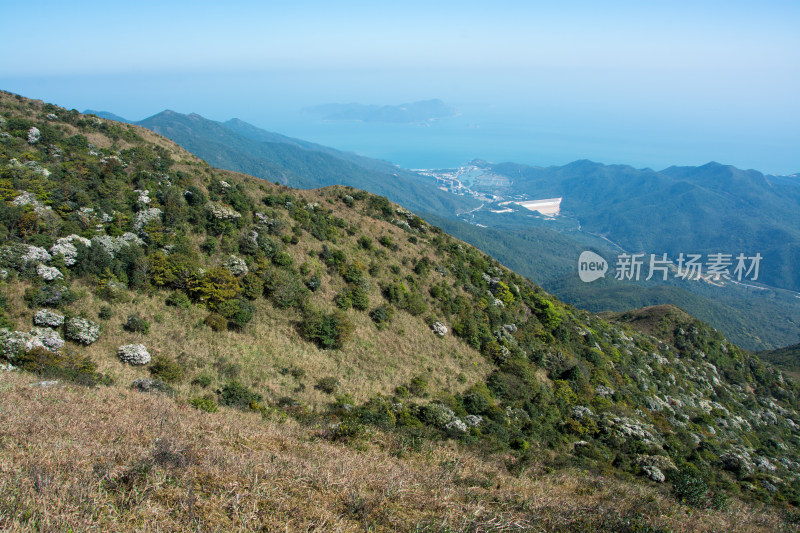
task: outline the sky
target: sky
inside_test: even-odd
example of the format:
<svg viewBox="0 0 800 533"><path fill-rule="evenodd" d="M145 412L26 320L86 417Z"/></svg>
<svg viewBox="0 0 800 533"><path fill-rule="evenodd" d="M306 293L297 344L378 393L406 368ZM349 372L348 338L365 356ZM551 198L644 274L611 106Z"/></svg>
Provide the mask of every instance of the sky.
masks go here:
<svg viewBox="0 0 800 533"><path fill-rule="evenodd" d="M304 120L297 113L302 107L331 102L393 104L439 97L460 110L463 127L483 125L486 153L532 164L564 163L581 158L654 167L718 161L772 173L800 173L800 3L794 0L657 2L626 1L496 2L357 2L184 1L90 2L37 1L34 8L24 2L0 0L0 36L16 53L0 53L0 88L70 108L106 110L137 121L167 108L219 120L237 117L264 128L372 155L390 155L370 131L370 142L360 145L359 137ZM401 162L411 167L416 149L432 151L431 142L412 142L432 133L416 131L386 136L386 142L406 146ZM508 146L525 146L526 134L539 151L499 150L496 132L505 123L519 135ZM435 132L444 152L467 137L455 135L448 145L445 126ZM473 135L467 145L481 153L481 137Z"/></svg>

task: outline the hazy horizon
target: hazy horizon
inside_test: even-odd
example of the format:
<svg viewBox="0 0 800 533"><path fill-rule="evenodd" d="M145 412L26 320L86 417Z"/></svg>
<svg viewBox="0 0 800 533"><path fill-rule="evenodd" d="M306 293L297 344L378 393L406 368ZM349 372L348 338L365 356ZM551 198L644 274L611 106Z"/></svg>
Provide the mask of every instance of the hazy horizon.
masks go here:
<svg viewBox="0 0 800 533"><path fill-rule="evenodd" d="M0 88L77 110L97 109L138 121L168 108L221 121L236 117L271 131L395 162L405 167L450 166L476 158L541 165L562 164L578 159L659 169L672 165L697 165L713 161L780 175L800 172L800 15L800 6L783 2L677 2L661 7L618 1L602 5L573 0L556 8L535 3L501 2L490 5L444 2L433 7L415 2L391 7L356 1L333 5L305 1L290 6L256 2L158 4L150 1L122 7L95 2L57 3L44 1L37 10L36 27L10 22L25 19L26 6L6 2L3 32L22 52L0 57ZM302 107L328 103L396 104L438 98L462 111L459 118L442 120L428 128L324 123L301 116Z"/></svg>

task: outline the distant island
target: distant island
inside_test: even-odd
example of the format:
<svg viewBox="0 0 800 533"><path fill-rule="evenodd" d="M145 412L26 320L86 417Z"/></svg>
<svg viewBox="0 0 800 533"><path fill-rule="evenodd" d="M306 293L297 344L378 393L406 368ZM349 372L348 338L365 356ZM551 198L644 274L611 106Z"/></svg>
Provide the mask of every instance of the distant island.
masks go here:
<svg viewBox="0 0 800 533"><path fill-rule="evenodd" d="M324 120L377 122L398 123L425 123L458 115L457 111L439 99L421 101L397 105L367 105L355 103L345 104L331 103L304 108L302 112L317 116Z"/></svg>

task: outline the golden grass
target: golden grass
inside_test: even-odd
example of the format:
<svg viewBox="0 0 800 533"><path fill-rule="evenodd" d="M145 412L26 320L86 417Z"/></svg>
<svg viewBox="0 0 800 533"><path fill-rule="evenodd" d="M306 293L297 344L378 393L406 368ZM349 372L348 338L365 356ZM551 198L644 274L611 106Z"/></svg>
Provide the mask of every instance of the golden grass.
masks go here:
<svg viewBox="0 0 800 533"><path fill-rule="evenodd" d="M320 439L320 428L265 421L255 414L228 410L209 415L178 404L164 396L144 394L122 388L30 387L33 375L6 372L0 376L0 526L5 531L428 531L595 531L650 525L669 531L778 531L782 525L774 511L742 505L730 512L692 511L676 503L658 487L630 483L574 471L546 474L537 463L518 476L511 476L502 462L512 457L481 458L452 443L426 443L420 451L408 451L396 437L375 432L361 450Z"/></svg>

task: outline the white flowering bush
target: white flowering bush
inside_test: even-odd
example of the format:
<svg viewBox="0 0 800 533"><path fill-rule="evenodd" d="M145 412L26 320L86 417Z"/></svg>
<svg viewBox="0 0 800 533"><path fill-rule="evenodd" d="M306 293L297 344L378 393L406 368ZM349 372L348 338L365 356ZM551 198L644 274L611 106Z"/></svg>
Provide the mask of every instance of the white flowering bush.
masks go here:
<svg viewBox="0 0 800 533"><path fill-rule="evenodd" d="M116 238L105 235L97 236L93 237L91 243L101 246L113 257L123 248L130 245L144 245L145 243L142 239L135 234L130 232L126 232L121 236Z"/></svg>
<svg viewBox="0 0 800 533"><path fill-rule="evenodd" d="M42 264L38 264L36 268L37 275L42 279L46 281L52 281L63 278L63 275L59 269L54 267L50 267Z"/></svg>
<svg viewBox="0 0 800 533"><path fill-rule="evenodd" d="M59 238L51 248L50 253L54 256L60 255L63 256L65 264L70 267L75 264L77 260L78 254L77 248L74 243L79 242L89 248L93 243L88 239L75 234L72 234L66 237Z"/></svg>
<svg viewBox="0 0 800 533"><path fill-rule="evenodd" d="M13 362L19 355L38 347L43 348L45 347L41 340L29 333L18 331L11 331L3 327L0 331L0 354L4 358Z"/></svg>
<svg viewBox="0 0 800 533"><path fill-rule="evenodd" d="M467 425L471 427L480 425L483 421L483 417L480 415L476 415L470 414L465 417L464 420Z"/></svg>
<svg viewBox="0 0 800 533"><path fill-rule="evenodd" d="M53 256L62 255L64 262L67 266L71 266L76 263L78 254L77 249L71 242L61 240L60 238L58 242L51 247L50 252Z"/></svg>
<svg viewBox="0 0 800 533"><path fill-rule="evenodd" d="M100 335L100 329L99 325L86 319L80 318L72 318L65 323L64 330L65 337L69 339L82 344L89 345L96 341Z"/></svg>
<svg viewBox="0 0 800 533"><path fill-rule="evenodd" d="M439 322L434 322L431 326L432 331L437 335L441 337L445 336L448 332L448 327L443 324Z"/></svg>
<svg viewBox="0 0 800 533"><path fill-rule="evenodd" d="M25 263L49 262L53 257L48 253L46 249L40 247L29 245L26 252L22 255L21 260Z"/></svg>
<svg viewBox="0 0 800 533"><path fill-rule="evenodd" d="M148 205L151 201L151 198L149 196L149 190L137 190L133 191L138 194L137 203L142 206Z"/></svg>
<svg viewBox="0 0 800 533"><path fill-rule="evenodd" d="M41 137L41 133L39 129L35 127L31 127L28 132L28 143L33 144L37 143Z"/></svg>
<svg viewBox="0 0 800 533"><path fill-rule="evenodd" d="M38 326L53 327L53 328L62 326L65 321L65 316L55 312L45 309L37 311L34 315L33 320L34 325Z"/></svg>
<svg viewBox="0 0 800 533"><path fill-rule="evenodd" d="M231 255L224 264L225 268L234 276L240 276L244 275L248 273L248 268L244 259L238 257L234 255Z"/></svg>
<svg viewBox="0 0 800 533"><path fill-rule="evenodd" d="M55 330L48 328L42 328L36 327L31 330L30 334L40 341L47 350L54 352L58 352L63 346L65 342Z"/></svg>
<svg viewBox="0 0 800 533"><path fill-rule="evenodd" d="M454 419L445 425L443 429L450 431L463 433L467 431L467 426L464 421L458 418L454 418Z"/></svg>
<svg viewBox="0 0 800 533"><path fill-rule="evenodd" d="M421 407L420 412L421 417L426 423L439 428L444 428L455 419L455 415L453 411L445 405L438 403L432 403Z"/></svg>
<svg viewBox="0 0 800 533"><path fill-rule="evenodd" d="M159 220L162 214L162 210L158 208L148 208L148 209L138 212L136 220L134 223L134 228L137 232L141 231L143 227L152 221Z"/></svg>
<svg viewBox="0 0 800 533"><path fill-rule="evenodd" d="M13 362L21 355L36 348L41 348L49 351L56 352L63 346L64 340L59 336L57 332L48 328L40 328L34 327L30 332L16 331L11 331L5 328L0 329L0 355L6 359Z"/></svg>
<svg viewBox="0 0 800 533"><path fill-rule="evenodd" d="M122 361L132 365L143 365L148 364L151 360L151 356L144 345L140 344L130 344L121 346L118 349L118 357Z"/></svg>
<svg viewBox="0 0 800 533"><path fill-rule="evenodd" d="M206 206L206 210L210 213L213 218L221 220L236 220L241 217L241 214L231 208L216 202L209 202Z"/></svg>

